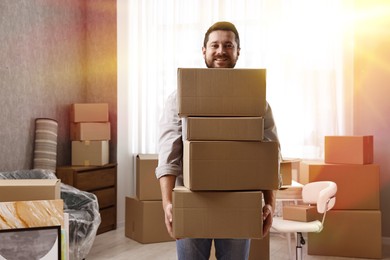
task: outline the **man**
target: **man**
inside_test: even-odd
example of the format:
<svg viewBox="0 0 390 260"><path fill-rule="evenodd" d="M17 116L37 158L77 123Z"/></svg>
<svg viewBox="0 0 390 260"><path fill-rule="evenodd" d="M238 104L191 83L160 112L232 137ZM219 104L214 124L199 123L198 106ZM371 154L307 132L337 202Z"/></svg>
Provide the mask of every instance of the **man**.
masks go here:
<svg viewBox="0 0 390 260"><path fill-rule="evenodd" d="M159 158L159 163L156 169L156 176L159 180L162 194L162 201L165 214L165 221L168 232L173 238L172 229L172 191L175 185L183 185L182 174L182 155L183 151L181 119L179 118L176 103L176 91L168 97L160 123ZM209 28L205 35L202 51L207 68L234 68L240 54L240 43L238 31L232 23L226 22L217 22ZM209 259L212 239L178 239L176 242L177 248L177 252L179 260L196 260ZM249 254L250 239L214 239L216 254L218 259L247 259ZM263 191L265 203L263 210L263 230L264 236L267 235L272 224L272 217L274 205L274 196L273 191ZM278 141L276 129L271 110L268 103L264 120L265 125L264 134L266 140L273 141Z"/></svg>

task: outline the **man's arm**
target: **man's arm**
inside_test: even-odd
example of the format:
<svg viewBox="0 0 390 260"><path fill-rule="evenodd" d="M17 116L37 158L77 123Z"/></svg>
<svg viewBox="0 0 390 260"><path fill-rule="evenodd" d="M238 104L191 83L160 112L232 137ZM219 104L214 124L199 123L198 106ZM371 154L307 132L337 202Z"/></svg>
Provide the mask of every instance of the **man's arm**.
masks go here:
<svg viewBox="0 0 390 260"><path fill-rule="evenodd" d="M263 208L263 237L267 236L272 225L274 209L275 207L275 198L274 191L272 190L264 190L263 192L264 200L265 204Z"/></svg>
<svg viewBox="0 0 390 260"><path fill-rule="evenodd" d="M162 202L165 215L165 222L167 230L171 237L174 238L173 236L172 223L172 191L175 185L176 176L174 175L165 175L161 177L160 176L159 180L162 196Z"/></svg>

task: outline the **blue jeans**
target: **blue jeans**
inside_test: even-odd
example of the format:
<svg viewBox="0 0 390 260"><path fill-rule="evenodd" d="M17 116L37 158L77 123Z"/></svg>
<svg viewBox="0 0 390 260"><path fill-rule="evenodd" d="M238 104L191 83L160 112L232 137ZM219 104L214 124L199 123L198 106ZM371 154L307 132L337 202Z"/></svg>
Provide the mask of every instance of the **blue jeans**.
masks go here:
<svg viewBox="0 0 390 260"><path fill-rule="evenodd" d="M249 256L250 243L250 239L214 239L216 258L219 260L247 260ZM190 239L182 239L176 240L178 260L208 260L210 256L210 252L212 243L212 239Z"/></svg>

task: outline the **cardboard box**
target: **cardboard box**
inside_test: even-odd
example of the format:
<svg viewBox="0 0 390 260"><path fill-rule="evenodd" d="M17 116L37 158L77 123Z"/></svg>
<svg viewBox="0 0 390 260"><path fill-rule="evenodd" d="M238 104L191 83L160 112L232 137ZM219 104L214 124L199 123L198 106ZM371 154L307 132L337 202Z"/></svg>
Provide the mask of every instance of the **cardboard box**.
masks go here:
<svg viewBox="0 0 390 260"><path fill-rule="evenodd" d="M346 164L372 164L374 160L373 150L373 136L325 136L325 163Z"/></svg>
<svg viewBox="0 0 390 260"><path fill-rule="evenodd" d="M344 257L365 258L372 258L381 259L382 257L381 213L379 210L330 210L327 213L324 225L324 229L319 233L308 233L308 254L311 255L336 256Z"/></svg>
<svg viewBox="0 0 390 260"><path fill-rule="evenodd" d="M266 103L266 69L230 69L224 68L206 69L178 68L178 84L177 93L178 109L179 115L183 117L188 116L252 116L261 117L265 115Z"/></svg>
<svg viewBox="0 0 390 260"><path fill-rule="evenodd" d="M337 185L336 203L333 209L351 209L372 210L376 210L380 208L380 172L379 165L372 164L364 165L340 164L326 164L319 162L313 162L303 161L301 164L301 173L300 178L304 184L316 181L334 181Z"/></svg>
<svg viewBox="0 0 390 260"><path fill-rule="evenodd" d="M278 189L279 185L278 168L278 144L275 142L246 142L224 141L184 141L183 164L183 176L184 186L192 190L273 190Z"/></svg>
<svg viewBox="0 0 390 260"><path fill-rule="evenodd" d="M164 212L162 206L162 201L141 201L135 198L126 197L125 214L125 236L134 240L140 243L153 243L158 242L173 241L173 238L170 237L167 231L165 224L165 217Z"/></svg>
<svg viewBox="0 0 390 260"><path fill-rule="evenodd" d="M52 226L56 226L61 225L62 228L64 228L63 200L59 199L53 200L44 200L22 201L16 201L0 202L0 229L29 228L35 227Z"/></svg>
<svg viewBox="0 0 390 260"><path fill-rule="evenodd" d="M104 123L71 123L70 126L70 137L72 141L81 141L102 140L111 140L110 125L109 121Z"/></svg>
<svg viewBox="0 0 390 260"><path fill-rule="evenodd" d="M313 221L318 220L322 221L322 214L318 213L317 208L316 206L306 205L284 205L283 208L283 219L288 220L305 222L309 222Z"/></svg>
<svg viewBox="0 0 390 260"><path fill-rule="evenodd" d="M207 140L220 141L263 141L264 123L264 119L261 117L188 117L182 119L182 130L183 140L198 140L203 141Z"/></svg>
<svg viewBox="0 0 390 260"><path fill-rule="evenodd" d="M292 179L297 180L298 173L299 169L299 165L300 159L283 159L280 164L280 172L282 179L282 186L290 186L292 183Z"/></svg>
<svg viewBox="0 0 390 260"><path fill-rule="evenodd" d="M140 200L160 200L162 199L160 186L159 181L156 177L155 170L158 164L158 154L138 154L136 157L136 197Z"/></svg>
<svg viewBox="0 0 390 260"><path fill-rule="evenodd" d="M275 197L276 199L283 200L301 200L302 198L302 191L303 185L295 181L292 181L292 184L289 186L282 186L280 189L276 190Z"/></svg>
<svg viewBox="0 0 390 260"><path fill-rule="evenodd" d="M15 201L20 201L43 200L53 200L60 199L60 185L61 181L58 179L5 179L0 181L0 202Z"/></svg>
<svg viewBox="0 0 390 260"><path fill-rule="evenodd" d="M193 192L183 186L174 188L173 195L173 232L175 237L180 238L256 238L258 239L262 237L262 193L259 191L235 192L226 191L214 192L201 191L199 192Z"/></svg>
<svg viewBox="0 0 390 260"><path fill-rule="evenodd" d="M71 153L72 161L72 166L102 166L109 163L109 141L72 141L72 155Z"/></svg>
<svg viewBox="0 0 390 260"><path fill-rule="evenodd" d="M261 239L251 239L250 250L249 256L249 260L269 260L270 258L270 235L268 234L267 236Z"/></svg>
<svg viewBox="0 0 390 260"><path fill-rule="evenodd" d="M76 103L71 105L70 112L70 122L108 122L109 120L109 116L108 103Z"/></svg>

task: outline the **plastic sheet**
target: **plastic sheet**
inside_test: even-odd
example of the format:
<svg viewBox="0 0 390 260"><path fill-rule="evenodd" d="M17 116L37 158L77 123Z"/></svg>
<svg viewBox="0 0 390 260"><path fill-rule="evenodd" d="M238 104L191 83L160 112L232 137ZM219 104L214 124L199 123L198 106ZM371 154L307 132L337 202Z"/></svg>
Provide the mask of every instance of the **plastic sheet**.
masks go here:
<svg viewBox="0 0 390 260"><path fill-rule="evenodd" d="M79 190L71 186L61 183L61 198L64 202L64 212L69 213L69 253L70 259L78 260L86 258L93 244L97 230L101 222L101 217L100 217L98 201L95 195L91 193ZM9 172L0 172L0 179L57 179L56 175L51 170L35 169L30 170L21 170Z"/></svg>

